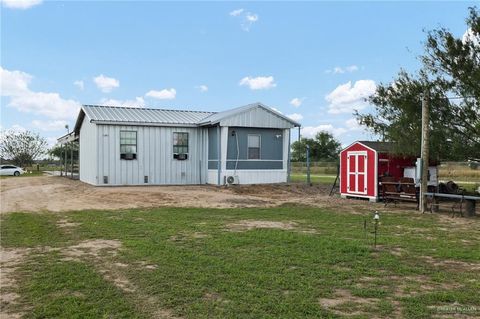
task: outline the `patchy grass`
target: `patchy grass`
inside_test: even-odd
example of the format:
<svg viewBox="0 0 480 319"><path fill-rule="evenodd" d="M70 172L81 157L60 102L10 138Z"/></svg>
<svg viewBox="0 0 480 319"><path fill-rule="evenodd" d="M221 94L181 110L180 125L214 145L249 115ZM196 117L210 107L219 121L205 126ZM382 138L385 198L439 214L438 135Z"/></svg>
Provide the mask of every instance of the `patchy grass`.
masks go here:
<svg viewBox="0 0 480 319"><path fill-rule="evenodd" d="M13 290L21 296L16 301L4 306L4 312L22 312L33 318L58 317L101 317L220 318L231 317L254 318L264 317L281 318L354 316L359 318L392 317L422 318L445 314L445 306L464 307L468 319L480 316L480 241L480 219L447 218L439 215L382 211L377 250L372 248L371 216L348 214L340 208L335 212L314 208L283 207L264 209L181 209L167 208L147 210L100 211L54 214L29 214L17 213L5 215L1 223L3 249L11 250L29 248L28 256L14 273L17 283ZM368 226L367 233L363 227L365 218Z"/></svg>
<svg viewBox="0 0 480 319"><path fill-rule="evenodd" d="M314 184L328 184L332 185L335 180L336 175L315 175L311 174L311 182ZM305 174L291 174L291 181L293 182L297 182L306 183L307 179L307 175Z"/></svg>

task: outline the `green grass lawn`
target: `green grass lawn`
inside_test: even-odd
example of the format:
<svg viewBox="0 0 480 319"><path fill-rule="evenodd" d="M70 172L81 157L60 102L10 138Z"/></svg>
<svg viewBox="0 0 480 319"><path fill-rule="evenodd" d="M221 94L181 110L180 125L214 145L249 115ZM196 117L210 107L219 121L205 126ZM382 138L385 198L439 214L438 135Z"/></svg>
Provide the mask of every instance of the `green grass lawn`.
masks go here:
<svg viewBox="0 0 480 319"><path fill-rule="evenodd" d="M151 317L218 318L333 318L349 316L356 318L385 317L428 318L434 315L445 315L441 307L456 305L472 318L480 315L480 220L452 219L429 214L390 212L381 213L377 250L373 248L371 216L343 212L340 207L336 212L306 207L283 207L264 209L181 209L167 208L148 210L106 211L89 211L57 214L51 213L34 214L12 213L1 217L1 245L8 250L27 251L27 256L14 272L17 284L12 290L20 296L16 304L7 305L3 310L23 312L26 318L147 318ZM272 225L286 228L246 228L244 221L284 222ZM111 243L102 249L100 239ZM365 233L363 225L366 218L369 231ZM57 227L59 221L68 227Z"/></svg>

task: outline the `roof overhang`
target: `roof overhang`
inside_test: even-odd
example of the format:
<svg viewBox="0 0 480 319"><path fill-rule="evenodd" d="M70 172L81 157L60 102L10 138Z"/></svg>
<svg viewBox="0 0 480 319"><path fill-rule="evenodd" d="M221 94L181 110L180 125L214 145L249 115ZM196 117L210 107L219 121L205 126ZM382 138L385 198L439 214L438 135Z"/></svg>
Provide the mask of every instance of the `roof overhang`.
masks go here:
<svg viewBox="0 0 480 319"><path fill-rule="evenodd" d="M60 144L66 144L71 142L76 141L79 139L79 135L75 134L75 130L64 135L57 139L57 142Z"/></svg>

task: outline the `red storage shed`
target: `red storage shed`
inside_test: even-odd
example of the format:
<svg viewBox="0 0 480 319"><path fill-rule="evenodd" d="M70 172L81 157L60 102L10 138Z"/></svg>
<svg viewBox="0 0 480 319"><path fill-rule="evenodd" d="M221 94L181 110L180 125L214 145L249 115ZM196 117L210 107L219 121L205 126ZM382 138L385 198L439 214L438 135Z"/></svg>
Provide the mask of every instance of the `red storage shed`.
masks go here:
<svg viewBox="0 0 480 319"><path fill-rule="evenodd" d="M392 176L398 179L404 175L404 168L407 167L415 166L415 158L405 158L392 155L393 143L387 142L357 141L348 146L340 152L340 193L342 197L354 197L367 198L373 201L377 201L380 194L378 184L379 177L386 175Z"/></svg>

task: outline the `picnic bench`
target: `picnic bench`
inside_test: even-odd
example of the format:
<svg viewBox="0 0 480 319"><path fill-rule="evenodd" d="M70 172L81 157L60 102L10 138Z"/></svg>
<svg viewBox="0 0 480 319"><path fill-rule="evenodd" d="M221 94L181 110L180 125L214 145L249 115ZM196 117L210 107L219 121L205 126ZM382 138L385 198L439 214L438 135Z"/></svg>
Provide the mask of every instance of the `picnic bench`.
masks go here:
<svg viewBox="0 0 480 319"><path fill-rule="evenodd" d="M476 202L480 200L480 196L473 196L461 194L435 193L430 192L424 193L430 200L430 211L432 212L438 209L441 201L454 201L454 205L452 205L452 217L454 217L457 209L459 214L463 217L463 212L464 208L467 216L476 216Z"/></svg>
<svg viewBox="0 0 480 319"><path fill-rule="evenodd" d="M417 203L417 210L419 203L419 193L415 185L413 178L402 177L397 182L394 177L382 177L380 181L381 191L385 206L385 208L388 204L393 202L395 206L400 201L404 201L413 202Z"/></svg>

